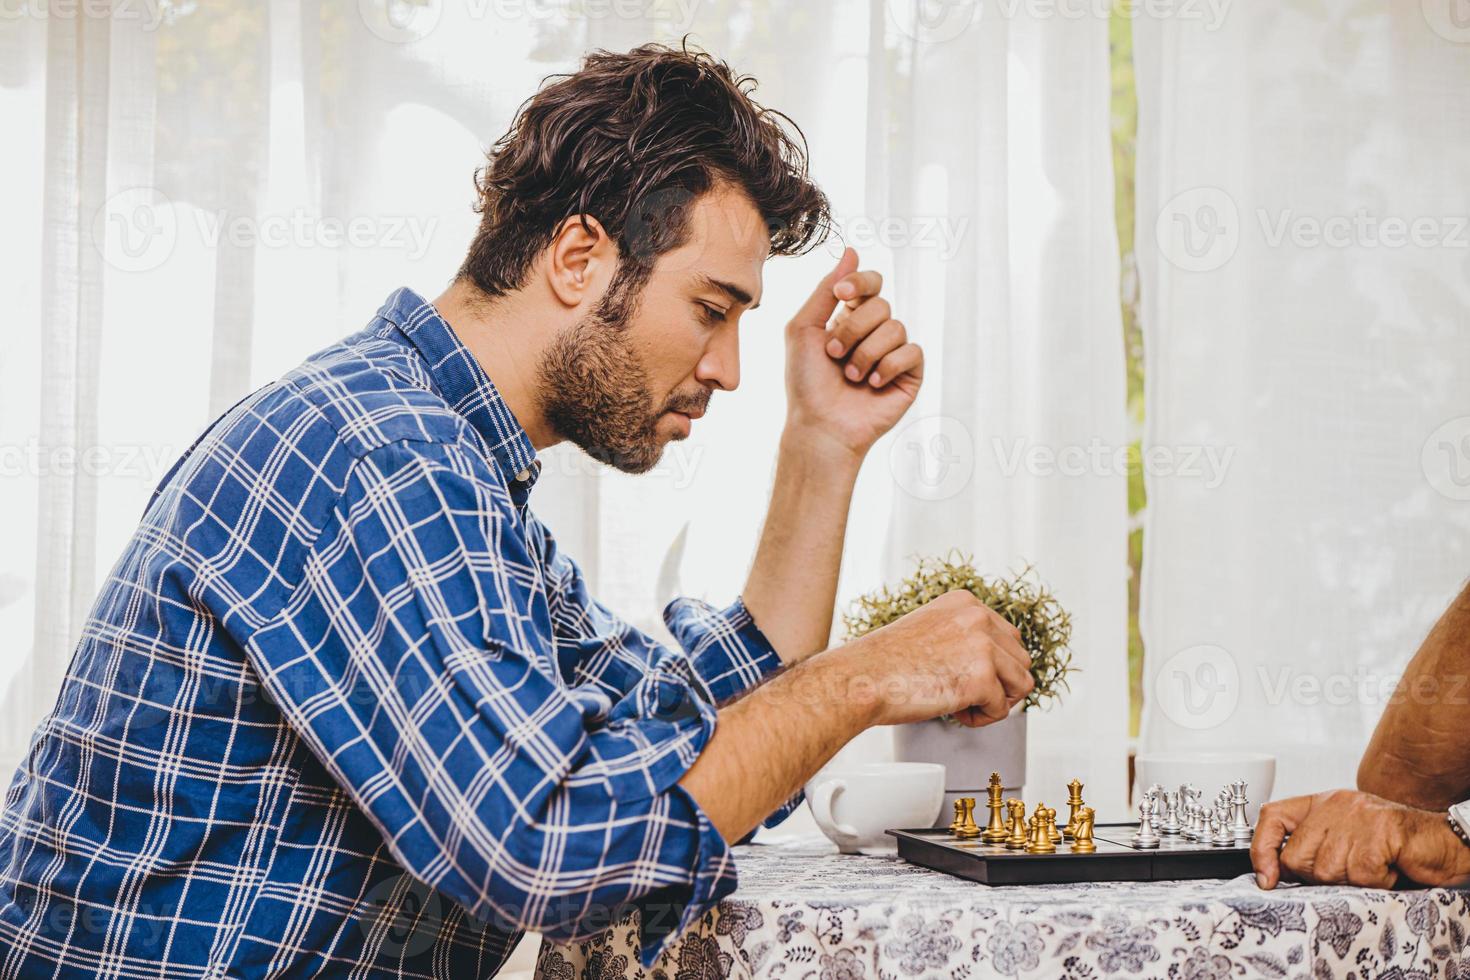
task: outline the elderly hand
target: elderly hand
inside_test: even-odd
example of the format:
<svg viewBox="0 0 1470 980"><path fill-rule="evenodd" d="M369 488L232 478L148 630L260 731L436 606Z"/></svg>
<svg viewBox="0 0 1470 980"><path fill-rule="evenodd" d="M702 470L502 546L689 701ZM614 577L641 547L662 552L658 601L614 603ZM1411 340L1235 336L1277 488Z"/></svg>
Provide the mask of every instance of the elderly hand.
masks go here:
<svg viewBox="0 0 1470 980"><path fill-rule="evenodd" d="M1417 809L1365 793L1345 789L1272 802L1262 808L1250 850L1259 886L1269 890L1285 877L1311 883L1390 888L1402 877L1427 886L1450 886L1470 880L1470 848L1450 829L1444 813Z"/></svg>

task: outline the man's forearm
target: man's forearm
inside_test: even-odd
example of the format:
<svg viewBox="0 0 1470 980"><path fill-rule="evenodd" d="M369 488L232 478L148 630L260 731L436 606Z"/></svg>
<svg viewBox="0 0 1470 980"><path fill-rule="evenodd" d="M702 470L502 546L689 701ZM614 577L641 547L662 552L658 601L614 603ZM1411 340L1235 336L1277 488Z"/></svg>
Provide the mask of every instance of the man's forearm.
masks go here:
<svg viewBox="0 0 1470 980"><path fill-rule="evenodd" d="M833 445L825 444L819 436L788 428L782 437L776 477L766 521L743 598L754 619L786 664L793 664L827 647L830 636L847 519L861 457Z"/></svg>
<svg viewBox="0 0 1470 980"><path fill-rule="evenodd" d="M720 710L715 733L679 784L691 794L726 841L734 842L747 834L790 797L847 742L872 724L876 709L871 687L865 689L847 649L839 648L816 656L782 673Z"/></svg>
<svg viewBox="0 0 1470 980"><path fill-rule="evenodd" d="M1358 784L1363 791L1412 806L1438 810L1470 797L1470 696L1470 588L1465 589L1443 615L1404 672L1393 699L1384 712L1359 767Z"/></svg>

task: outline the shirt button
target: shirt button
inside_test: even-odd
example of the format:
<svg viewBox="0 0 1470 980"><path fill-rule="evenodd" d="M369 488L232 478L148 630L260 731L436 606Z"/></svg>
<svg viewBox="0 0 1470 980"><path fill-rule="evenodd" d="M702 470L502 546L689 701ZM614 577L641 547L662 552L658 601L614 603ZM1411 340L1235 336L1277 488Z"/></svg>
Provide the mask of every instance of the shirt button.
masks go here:
<svg viewBox="0 0 1470 980"><path fill-rule="evenodd" d="M531 476L531 472L530 468L525 468L515 474L515 479L519 482L524 483L529 481Z"/></svg>

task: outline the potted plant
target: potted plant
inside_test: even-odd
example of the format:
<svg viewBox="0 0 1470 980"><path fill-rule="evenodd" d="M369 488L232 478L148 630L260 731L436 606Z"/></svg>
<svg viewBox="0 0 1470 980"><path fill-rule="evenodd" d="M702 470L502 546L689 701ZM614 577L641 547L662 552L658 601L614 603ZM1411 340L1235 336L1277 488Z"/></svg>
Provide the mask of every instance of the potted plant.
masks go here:
<svg viewBox="0 0 1470 980"><path fill-rule="evenodd" d="M977 572L970 557L953 553L944 558L926 557L918 559L916 569L895 588L885 587L857 598L842 618L849 640L886 625L947 592L958 589L968 590L1021 632L1021 643L1030 654L1035 689L1005 720L980 728L966 728L948 716L930 721L898 726L894 730L895 760L936 763L946 766L946 803L935 826L949 824L953 799L963 796L984 797L990 771L1000 772L1007 795L1018 795L1025 780L1026 744L1026 710L1058 697L1068 688L1068 675L1071 671L1071 617L1028 567L1010 578L986 578Z"/></svg>

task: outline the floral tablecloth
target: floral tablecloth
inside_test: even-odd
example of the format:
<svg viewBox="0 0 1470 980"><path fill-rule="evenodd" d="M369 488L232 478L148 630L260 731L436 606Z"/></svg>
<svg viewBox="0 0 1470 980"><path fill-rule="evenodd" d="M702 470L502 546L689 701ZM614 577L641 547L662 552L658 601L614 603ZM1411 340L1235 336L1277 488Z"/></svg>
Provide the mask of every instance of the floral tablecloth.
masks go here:
<svg viewBox="0 0 1470 980"><path fill-rule="evenodd" d="M780 977L789 980L974 980L989 977L1166 977L1181 980L1222 980L1226 978L1347 977L1369 980L1470 979L1470 893L1453 890L1375 891L1355 888L1286 886L1263 893L1249 877L1217 881L988 887L884 857L841 855L825 839L751 845L735 849L740 888L665 950L650 972L640 968L637 952L637 924L631 916L593 941L542 945L536 970L540 980L721 980L725 978Z"/></svg>

